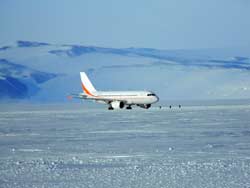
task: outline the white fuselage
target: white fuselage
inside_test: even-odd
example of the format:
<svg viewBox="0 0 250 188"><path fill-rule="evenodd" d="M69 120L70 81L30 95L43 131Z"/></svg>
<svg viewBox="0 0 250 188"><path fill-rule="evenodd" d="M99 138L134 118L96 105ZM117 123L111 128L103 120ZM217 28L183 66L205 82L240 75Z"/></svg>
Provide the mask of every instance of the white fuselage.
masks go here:
<svg viewBox="0 0 250 188"><path fill-rule="evenodd" d="M96 99L100 98L105 100L116 101L126 101L127 106L128 105L139 104L151 104L156 103L159 99L154 93L147 91L95 91L97 92L92 92L93 96L88 95L87 98L90 99Z"/></svg>

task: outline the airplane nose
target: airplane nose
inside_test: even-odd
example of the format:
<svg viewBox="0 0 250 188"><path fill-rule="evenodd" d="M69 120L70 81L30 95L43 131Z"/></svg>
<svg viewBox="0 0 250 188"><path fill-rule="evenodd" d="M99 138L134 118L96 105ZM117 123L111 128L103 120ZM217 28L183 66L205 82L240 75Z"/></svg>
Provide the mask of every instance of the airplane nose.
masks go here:
<svg viewBox="0 0 250 188"><path fill-rule="evenodd" d="M158 102L159 100L159 98L156 94L155 99L155 101Z"/></svg>

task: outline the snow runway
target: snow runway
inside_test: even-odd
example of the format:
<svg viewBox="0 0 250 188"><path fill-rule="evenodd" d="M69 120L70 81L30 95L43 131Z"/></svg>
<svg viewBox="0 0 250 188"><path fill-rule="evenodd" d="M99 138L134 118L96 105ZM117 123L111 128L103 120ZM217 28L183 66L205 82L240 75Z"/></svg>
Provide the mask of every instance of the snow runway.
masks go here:
<svg viewBox="0 0 250 188"><path fill-rule="evenodd" d="M83 106L75 108L58 106L38 108L31 105L25 108L0 110L0 187L250 187L250 106L242 106L185 107L181 109L153 108L147 111L142 109L135 109L131 111L106 111L106 109L87 109Z"/></svg>

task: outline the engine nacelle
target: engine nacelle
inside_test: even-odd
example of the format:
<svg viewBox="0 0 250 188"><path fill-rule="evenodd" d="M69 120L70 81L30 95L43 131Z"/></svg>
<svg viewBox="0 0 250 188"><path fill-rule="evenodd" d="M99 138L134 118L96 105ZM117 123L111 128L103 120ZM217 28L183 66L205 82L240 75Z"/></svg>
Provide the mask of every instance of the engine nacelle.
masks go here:
<svg viewBox="0 0 250 188"><path fill-rule="evenodd" d="M120 101L115 101L111 102L111 104L112 108L116 109L120 109L118 108L122 109L125 105L124 102Z"/></svg>

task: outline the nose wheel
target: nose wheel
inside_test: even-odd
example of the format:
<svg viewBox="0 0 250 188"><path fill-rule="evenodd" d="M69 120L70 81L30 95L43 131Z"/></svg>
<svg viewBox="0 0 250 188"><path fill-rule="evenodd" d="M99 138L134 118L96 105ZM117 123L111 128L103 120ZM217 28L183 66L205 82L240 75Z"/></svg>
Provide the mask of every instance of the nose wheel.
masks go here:
<svg viewBox="0 0 250 188"><path fill-rule="evenodd" d="M131 110L132 109L131 105L130 105L126 107L127 110Z"/></svg>

